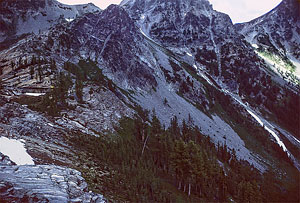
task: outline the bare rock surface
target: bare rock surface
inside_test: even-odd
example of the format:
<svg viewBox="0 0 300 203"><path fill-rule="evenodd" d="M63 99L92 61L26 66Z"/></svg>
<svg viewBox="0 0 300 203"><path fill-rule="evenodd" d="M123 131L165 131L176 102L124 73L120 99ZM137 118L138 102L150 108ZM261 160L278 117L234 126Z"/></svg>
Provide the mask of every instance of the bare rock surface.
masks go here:
<svg viewBox="0 0 300 203"><path fill-rule="evenodd" d="M88 191L87 184L78 171L73 169L52 165L27 165L17 166L12 162L7 157L0 153L0 199L9 202L98 202L106 202L102 195L92 193Z"/></svg>

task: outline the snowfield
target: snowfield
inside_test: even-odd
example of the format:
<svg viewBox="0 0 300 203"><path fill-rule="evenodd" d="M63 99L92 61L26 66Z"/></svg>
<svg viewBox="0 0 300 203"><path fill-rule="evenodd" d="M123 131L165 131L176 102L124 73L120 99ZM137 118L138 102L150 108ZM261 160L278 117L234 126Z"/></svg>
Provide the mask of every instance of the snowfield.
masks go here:
<svg viewBox="0 0 300 203"><path fill-rule="evenodd" d="M26 147L25 149L24 143L19 140L13 139L9 139L5 137L0 137L0 152L7 156L14 162L18 165L34 165L34 163L32 158L26 151Z"/></svg>

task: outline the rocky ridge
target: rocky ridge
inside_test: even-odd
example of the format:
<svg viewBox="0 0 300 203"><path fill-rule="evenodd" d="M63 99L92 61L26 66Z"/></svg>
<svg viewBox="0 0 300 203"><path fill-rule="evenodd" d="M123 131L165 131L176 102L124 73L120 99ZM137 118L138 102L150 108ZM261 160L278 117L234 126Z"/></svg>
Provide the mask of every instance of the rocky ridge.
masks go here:
<svg viewBox="0 0 300 203"><path fill-rule="evenodd" d="M300 46L299 42L300 38L300 19L299 15L300 9L300 5L298 1L292 0L284 0L275 8L266 14L260 17L249 22L235 25L236 30L244 36L246 40L256 48L265 57L267 52L267 58L271 59L271 63L285 67L285 69L291 69L290 71L296 76L300 79L300 67L299 63L300 59L300 53L298 47Z"/></svg>

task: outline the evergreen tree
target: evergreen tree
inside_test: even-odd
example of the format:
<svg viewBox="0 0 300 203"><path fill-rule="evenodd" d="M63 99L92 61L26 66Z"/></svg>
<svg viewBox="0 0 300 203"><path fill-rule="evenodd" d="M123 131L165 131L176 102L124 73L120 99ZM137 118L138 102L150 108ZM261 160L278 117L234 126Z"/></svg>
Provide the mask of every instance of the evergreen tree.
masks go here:
<svg viewBox="0 0 300 203"><path fill-rule="evenodd" d="M50 68L51 70L55 70L56 68L56 61L54 59L50 59Z"/></svg>
<svg viewBox="0 0 300 203"><path fill-rule="evenodd" d="M14 70L15 68L15 64L12 60L11 62L11 69Z"/></svg>
<svg viewBox="0 0 300 203"><path fill-rule="evenodd" d="M190 130L187 125L184 119L183 118L182 125L182 136L184 140L184 141L188 141L189 137L190 137L189 132L190 134Z"/></svg>
<svg viewBox="0 0 300 203"><path fill-rule="evenodd" d="M35 55L33 55L31 59L31 63L29 64L34 65L38 62L37 61Z"/></svg>
<svg viewBox="0 0 300 203"><path fill-rule="evenodd" d="M18 63L18 67L22 67L23 65L22 61L22 57L20 57Z"/></svg>
<svg viewBox="0 0 300 203"><path fill-rule="evenodd" d="M164 98L163 104L166 105L168 105L168 102L166 98Z"/></svg>
<svg viewBox="0 0 300 203"><path fill-rule="evenodd" d="M30 73L31 79L33 79L34 73L34 67L32 66L30 66Z"/></svg>
<svg viewBox="0 0 300 203"><path fill-rule="evenodd" d="M1 78L0 79L0 92L3 88L3 82Z"/></svg>
<svg viewBox="0 0 300 203"><path fill-rule="evenodd" d="M43 74L41 66L38 66L37 72L37 76L39 83L40 81L41 83L42 79Z"/></svg>
<svg viewBox="0 0 300 203"><path fill-rule="evenodd" d="M83 84L81 80L76 80L75 88L76 94L77 97L79 102L82 102L83 100L82 95L83 97Z"/></svg>
<svg viewBox="0 0 300 203"><path fill-rule="evenodd" d="M27 58L25 58L24 61L24 66L27 66L28 65Z"/></svg>
<svg viewBox="0 0 300 203"><path fill-rule="evenodd" d="M162 129L161 123L160 122L156 115L155 109L153 109L152 113L152 117L151 121L152 119L151 125L152 123L152 132L150 132L154 135L158 135L157 134L161 133Z"/></svg>
<svg viewBox="0 0 300 203"><path fill-rule="evenodd" d="M178 189L180 190L182 189L182 185L184 181L184 175L186 164L188 164L187 157L188 155L186 149L186 144L182 141L184 140L176 140L174 144L174 150L171 155L171 157L172 165L176 175L176 177L179 183L178 185Z"/></svg>
<svg viewBox="0 0 300 203"><path fill-rule="evenodd" d="M180 136L180 128L179 128L177 116L175 115L171 120L171 126L170 124L169 130L170 132L173 137L178 139Z"/></svg>

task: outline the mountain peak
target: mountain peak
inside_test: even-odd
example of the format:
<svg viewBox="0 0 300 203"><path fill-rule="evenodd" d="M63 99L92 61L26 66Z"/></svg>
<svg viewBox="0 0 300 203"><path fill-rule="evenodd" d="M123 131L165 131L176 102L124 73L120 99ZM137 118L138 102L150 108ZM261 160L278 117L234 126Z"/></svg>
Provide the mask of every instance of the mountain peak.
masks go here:
<svg viewBox="0 0 300 203"><path fill-rule="evenodd" d="M299 15L300 11L300 5L299 1L293 0L284 0L275 8L266 14L249 22L235 25L236 30L242 34L249 43L254 44L258 47L260 52L267 53L273 57L278 57L282 59L281 62L284 66L289 67L292 71L292 75L296 75L300 79L300 53L299 49L300 43L299 41L300 37L300 19ZM285 68L281 69L285 72Z"/></svg>
<svg viewBox="0 0 300 203"><path fill-rule="evenodd" d="M103 12L105 12L103 13L112 17L118 17L122 15L127 16L129 17L127 12L120 6L118 5L113 4L109 5Z"/></svg>

